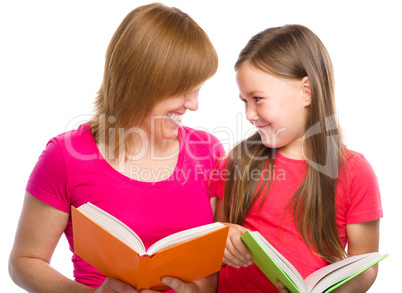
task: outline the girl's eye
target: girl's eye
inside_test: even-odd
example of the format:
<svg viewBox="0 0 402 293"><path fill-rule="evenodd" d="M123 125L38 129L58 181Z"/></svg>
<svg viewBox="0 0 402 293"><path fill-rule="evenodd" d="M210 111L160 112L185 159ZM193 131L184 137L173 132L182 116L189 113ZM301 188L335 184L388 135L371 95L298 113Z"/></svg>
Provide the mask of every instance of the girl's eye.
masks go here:
<svg viewBox="0 0 402 293"><path fill-rule="evenodd" d="M247 103L247 100L245 99L241 99L242 102Z"/></svg>
<svg viewBox="0 0 402 293"><path fill-rule="evenodd" d="M260 97L253 97L255 100L257 102L263 98Z"/></svg>

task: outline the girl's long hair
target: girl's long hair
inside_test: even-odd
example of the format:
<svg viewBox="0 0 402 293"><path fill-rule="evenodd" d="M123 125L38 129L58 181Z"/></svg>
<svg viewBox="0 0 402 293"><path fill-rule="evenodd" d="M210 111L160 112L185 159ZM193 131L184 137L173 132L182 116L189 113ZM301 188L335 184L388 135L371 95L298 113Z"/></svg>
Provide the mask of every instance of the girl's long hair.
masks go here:
<svg viewBox="0 0 402 293"><path fill-rule="evenodd" d="M235 66L236 72L245 62L257 69L281 78L300 80L308 76L311 88L311 103L305 129L303 148L307 163L307 172L305 178L293 196L285 212L292 210L295 223L304 240L313 252L319 255L329 262L334 262L345 257L345 251L338 234L336 223L336 216L335 193L339 167L344 151L341 134L335 115L334 90L334 81L332 63L327 50L317 36L309 29L300 25L287 25L282 27L270 28L259 33L252 38L241 52ZM262 205L269 195L270 183L269 178L262 178L263 182L257 190L260 182L247 180L247 175L256 170L262 171L267 166L272 167L275 163L275 155L276 149L269 148L262 144L260 136L258 132L234 147L228 157L226 165L229 176L225 186L224 203L224 214L227 221L243 225L245 218L260 196L264 196Z"/></svg>
<svg viewBox="0 0 402 293"><path fill-rule="evenodd" d="M194 89L215 74L218 66L218 59L217 54L209 38L201 28L189 15L174 7L169 7L159 3L153 3L136 8L125 17L113 36L107 49L106 56L103 81L95 102L96 114L90 123L96 142L104 140L109 145L109 149L114 147L114 156L119 157L119 153L125 145L125 136L132 130L141 125L144 119L158 102L169 97L178 96Z"/></svg>

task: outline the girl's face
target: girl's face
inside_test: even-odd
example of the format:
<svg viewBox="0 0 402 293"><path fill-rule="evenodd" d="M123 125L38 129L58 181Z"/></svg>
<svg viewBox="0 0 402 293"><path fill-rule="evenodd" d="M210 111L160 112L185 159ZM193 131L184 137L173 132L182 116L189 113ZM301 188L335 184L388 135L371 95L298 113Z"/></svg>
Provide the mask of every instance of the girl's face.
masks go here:
<svg viewBox="0 0 402 293"><path fill-rule="evenodd" d="M236 78L240 93L240 98L245 104L246 119L255 126L260 134L264 145L271 148L277 148L281 154L294 159L302 159L301 154L301 144L305 129L305 123L307 118L308 108L311 102L311 92L308 77L303 78L302 80L286 79L277 77L259 70L249 64L245 63L238 69Z"/></svg>
<svg viewBox="0 0 402 293"><path fill-rule="evenodd" d="M161 101L156 104L150 113L145 119L144 122L140 128L145 131L146 134L154 139L175 139L178 135L178 129L180 126L182 117L187 110L196 111L198 108L198 95L200 88L199 87L188 93L178 96L168 98Z"/></svg>

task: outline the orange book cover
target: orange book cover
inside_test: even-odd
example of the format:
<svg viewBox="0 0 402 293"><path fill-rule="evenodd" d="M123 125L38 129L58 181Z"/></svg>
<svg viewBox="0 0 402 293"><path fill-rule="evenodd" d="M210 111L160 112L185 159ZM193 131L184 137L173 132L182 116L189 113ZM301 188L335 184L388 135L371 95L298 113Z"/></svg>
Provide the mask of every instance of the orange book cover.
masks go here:
<svg viewBox="0 0 402 293"><path fill-rule="evenodd" d="M74 242L74 252L101 272L107 276L119 279L131 285L137 289L167 290L171 289L160 282L162 276L172 276L187 282L193 281L219 271L221 267L229 227L225 226L199 237L166 248L150 256L146 255L142 256L109 232L94 222L77 209L72 206L72 215Z"/></svg>

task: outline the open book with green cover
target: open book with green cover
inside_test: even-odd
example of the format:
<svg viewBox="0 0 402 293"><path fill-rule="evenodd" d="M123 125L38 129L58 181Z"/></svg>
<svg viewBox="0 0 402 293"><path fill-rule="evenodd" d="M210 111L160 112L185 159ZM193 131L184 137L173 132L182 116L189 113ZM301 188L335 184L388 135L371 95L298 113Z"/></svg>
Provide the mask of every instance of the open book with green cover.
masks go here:
<svg viewBox="0 0 402 293"><path fill-rule="evenodd" d="M316 271L304 279L292 264L281 255L259 232L247 230L241 237L241 238L251 252L253 261L269 279L274 284L278 280L283 284L290 293L313 293L330 292L337 288L351 279L355 277L388 256L389 255L382 255L377 252L353 256L338 262L331 264Z"/></svg>

